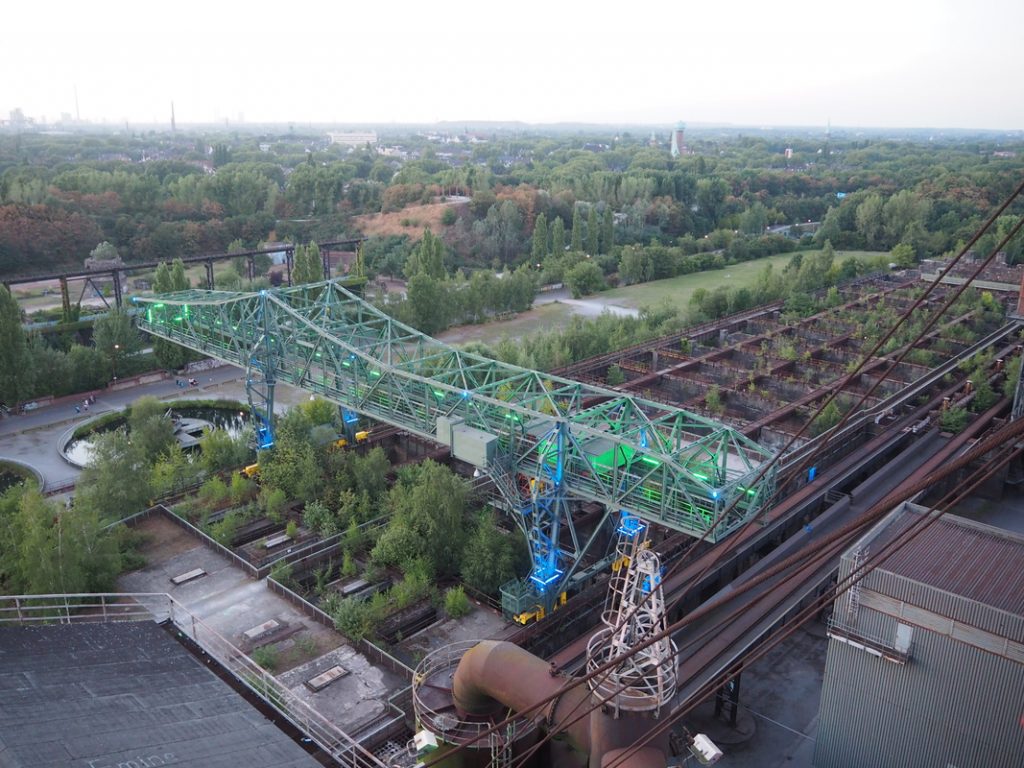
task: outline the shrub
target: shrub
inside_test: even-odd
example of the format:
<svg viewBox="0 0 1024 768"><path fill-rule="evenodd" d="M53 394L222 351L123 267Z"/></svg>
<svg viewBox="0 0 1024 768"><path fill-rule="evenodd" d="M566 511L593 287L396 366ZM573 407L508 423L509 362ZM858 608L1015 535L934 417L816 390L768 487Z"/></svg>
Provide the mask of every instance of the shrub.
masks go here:
<svg viewBox="0 0 1024 768"><path fill-rule="evenodd" d="M457 618L467 615L471 610L471 605L469 600L465 593L464 589L461 585L448 589L445 594L444 605L446 613L453 618Z"/></svg>
<svg viewBox="0 0 1024 768"><path fill-rule="evenodd" d="M293 520L289 520L286 526L285 532L287 536L293 539L297 537L298 533L298 524Z"/></svg>
<svg viewBox="0 0 1024 768"><path fill-rule="evenodd" d="M944 431L954 433L959 433L967 426L970 416L966 409L958 407L952 407L945 410L940 417L940 428Z"/></svg>
<svg viewBox="0 0 1024 768"><path fill-rule="evenodd" d="M272 644L255 649L251 655L253 661L258 665L264 669L272 672L276 668L278 661L278 656L276 648Z"/></svg>
<svg viewBox="0 0 1024 768"><path fill-rule="evenodd" d="M238 519L236 515L232 514L228 514L220 521L211 525L208 532L213 539L223 546L230 547L238 528Z"/></svg>
<svg viewBox="0 0 1024 768"><path fill-rule="evenodd" d="M358 569L357 565L350 551L346 550L343 554L343 560L341 568L341 572L343 576L349 577L353 576L357 573Z"/></svg>
<svg viewBox="0 0 1024 768"><path fill-rule="evenodd" d="M280 489L265 487L261 490L260 497L260 506L265 515L273 522L281 522L283 519L283 511L287 501L287 497L284 491Z"/></svg>
<svg viewBox="0 0 1024 768"><path fill-rule="evenodd" d="M289 586L292 581L293 569L291 563L285 562L279 562L271 569L270 577L282 585Z"/></svg>
<svg viewBox="0 0 1024 768"><path fill-rule="evenodd" d="M200 488L198 494L199 499L207 508L215 508L229 498L229 491L225 483L221 478L215 476L208 479Z"/></svg>

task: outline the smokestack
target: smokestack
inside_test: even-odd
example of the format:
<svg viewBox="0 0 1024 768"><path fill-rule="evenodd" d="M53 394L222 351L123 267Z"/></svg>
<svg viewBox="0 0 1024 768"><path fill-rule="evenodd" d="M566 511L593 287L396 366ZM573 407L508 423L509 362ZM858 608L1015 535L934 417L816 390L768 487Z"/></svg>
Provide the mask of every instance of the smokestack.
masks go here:
<svg viewBox="0 0 1024 768"><path fill-rule="evenodd" d="M172 132L176 132L176 127L174 107L174 103L172 100L171 105L171 128Z"/></svg>

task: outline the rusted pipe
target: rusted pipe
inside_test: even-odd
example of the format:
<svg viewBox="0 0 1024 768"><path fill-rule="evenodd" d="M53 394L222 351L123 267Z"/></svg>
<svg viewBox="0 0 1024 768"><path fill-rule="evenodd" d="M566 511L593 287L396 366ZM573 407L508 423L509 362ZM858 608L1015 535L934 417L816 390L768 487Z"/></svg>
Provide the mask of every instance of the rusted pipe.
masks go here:
<svg viewBox="0 0 1024 768"><path fill-rule="evenodd" d="M464 654L453 676L452 695L457 709L462 716L483 716L501 714L506 708L540 721L541 727L550 732L564 733L573 748L589 756L590 768L600 768L610 754L626 748L647 733L657 722L641 715L624 715L616 719L597 706L586 685L567 686L569 679L560 674L553 674L551 664L507 641L482 641ZM663 768L666 764L665 749L647 748L624 765L636 768ZM535 708L535 702L550 699L539 712ZM668 747L659 740L656 746Z"/></svg>
<svg viewBox="0 0 1024 768"><path fill-rule="evenodd" d="M615 768L664 768L666 761L664 754L660 750L649 747L645 747L631 753L629 749L618 749L607 752L603 755L601 764L602 768L606 766L615 766Z"/></svg>
<svg viewBox="0 0 1024 768"><path fill-rule="evenodd" d="M561 675L552 675L551 666L542 659L509 642L487 640L479 643L464 654L454 674L452 691L455 704L459 712L466 715L488 715L509 707L517 713L526 713L536 702L556 695L569 681ZM541 712L530 712L531 719L542 718L542 723L548 726L584 713L590 708L590 694L586 685L577 685L546 705ZM589 718L583 717L565 730L574 748L586 753L590 753L590 731Z"/></svg>

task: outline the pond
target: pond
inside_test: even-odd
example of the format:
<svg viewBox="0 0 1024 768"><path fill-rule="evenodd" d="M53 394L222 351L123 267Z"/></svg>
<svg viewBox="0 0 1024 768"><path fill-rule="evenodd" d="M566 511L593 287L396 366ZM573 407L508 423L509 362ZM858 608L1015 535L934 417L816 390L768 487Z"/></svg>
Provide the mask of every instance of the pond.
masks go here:
<svg viewBox="0 0 1024 768"><path fill-rule="evenodd" d="M249 424L249 415L246 407L240 404L237 408L175 406L172 410L174 414L182 419L191 419L208 422L217 428L226 430L233 438L239 436ZM84 467L91 459L96 435L117 429L125 425L126 420L122 419L108 424L85 436L71 440L64 448L64 454L71 463Z"/></svg>
<svg viewBox="0 0 1024 768"><path fill-rule="evenodd" d="M10 488L32 478L31 474L20 472L10 465L0 462L0 494L4 493Z"/></svg>

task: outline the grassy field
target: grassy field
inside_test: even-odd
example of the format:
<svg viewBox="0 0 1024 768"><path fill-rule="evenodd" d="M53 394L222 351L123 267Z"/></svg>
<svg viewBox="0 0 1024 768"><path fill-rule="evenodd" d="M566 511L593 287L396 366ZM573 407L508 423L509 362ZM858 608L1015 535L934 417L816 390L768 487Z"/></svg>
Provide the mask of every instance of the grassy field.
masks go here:
<svg viewBox="0 0 1024 768"><path fill-rule="evenodd" d="M794 254L782 254L730 266L722 270L713 270L619 288L597 294L591 298L605 303L634 308L659 303L665 298L678 305L687 305L693 293L700 288L714 290L720 286L737 287L751 287L766 264L772 264L775 270L782 270ZM836 261L840 262L851 256L858 259L865 259L877 256L879 252L859 251L836 251ZM805 258L818 252L808 251L804 253Z"/></svg>
<svg viewBox="0 0 1024 768"><path fill-rule="evenodd" d="M476 341L491 345L507 338L524 338L536 332L566 326L575 309L566 304L556 302L538 306L509 320L492 322L478 325L468 325L455 327L437 335L439 339L450 344L459 344Z"/></svg>
<svg viewBox="0 0 1024 768"><path fill-rule="evenodd" d="M731 266L722 270L712 270L610 290L585 297L586 303L612 305L637 309L645 305L657 304L664 299L685 308L694 291L700 288L712 290L722 285L733 287L750 287L766 264L772 264L774 269L782 270L793 254L782 254ZM557 302L538 306L511 320L456 327L438 335L441 340L454 344L476 341L493 344L505 338L523 338L538 331L562 328L578 310L571 305ZM849 257L865 259L877 256L879 252L859 251L836 251L837 262ZM805 257L818 251L805 251Z"/></svg>

